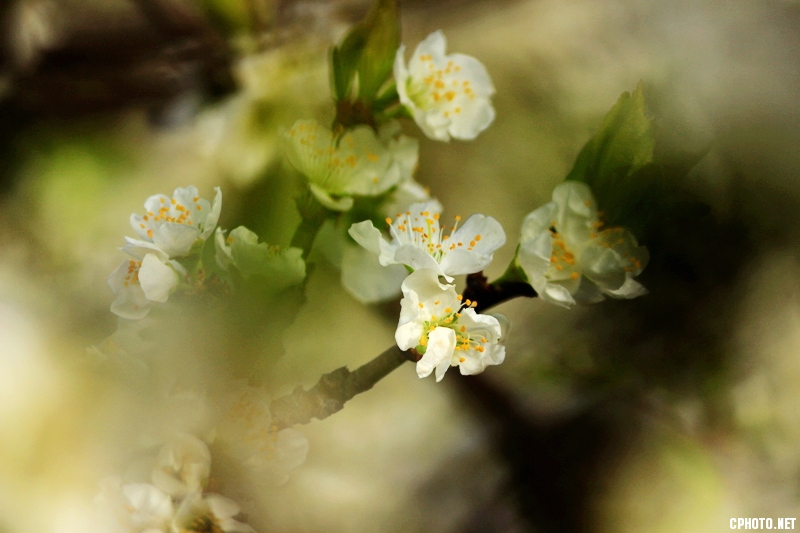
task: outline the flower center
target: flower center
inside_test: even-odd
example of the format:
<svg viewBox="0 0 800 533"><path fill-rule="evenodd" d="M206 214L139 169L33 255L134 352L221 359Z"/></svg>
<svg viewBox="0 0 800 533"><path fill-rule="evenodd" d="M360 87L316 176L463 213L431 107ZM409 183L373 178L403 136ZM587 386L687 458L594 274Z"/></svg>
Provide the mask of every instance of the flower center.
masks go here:
<svg viewBox="0 0 800 533"><path fill-rule="evenodd" d="M164 196L159 199L161 205L157 212L149 211L141 217L139 227L146 231L148 237L153 238L154 230L161 225L168 222L170 223L183 224L190 226L194 226L193 214L199 215L203 208L200 202L200 197L194 197L189 207L185 206L174 197L168 200Z"/></svg>
<svg viewBox="0 0 800 533"><path fill-rule="evenodd" d="M224 533L224 530L220 526L215 516L209 512L207 515L200 515L194 518L185 528L181 528L181 533Z"/></svg>
<svg viewBox="0 0 800 533"><path fill-rule="evenodd" d="M463 112L458 103L458 97L463 95L471 100L475 100L475 94L471 86L470 80L461 79L458 74L461 70L460 66L455 64L453 60L448 60L444 68L438 68L430 54L423 54L418 57L428 71L422 76L417 76L410 78L407 87L409 98L421 109L425 111L435 108L443 108L445 117Z"/></svg>
<svg viewBox="0 0 800 533"><path fill-rule="evenodd" d="M479 234L474 235L468 243L460 242L447 242L455 232L462 217L457 215L453 226L449 228L450 234L444 235L439 223L440 214L436 213L432 214L428 211L420 211L418 215L409 212L398 213L395 222L388 218L386 220L393 238L402 245L410 245L424 250L438 262L450 251L461 248L471 251L483 237Z"/></svg>
<svg viewBox="0 0 800 533"><path fill-rule="evenodd" d="M475 350L481 352L485 351L484 344L488 342L484 336L477 336L473 337L466 325L458 323L461 316L461 311L466 308L473 308L477 306L477 302L468 299L459 305L456 311L448 307L443 310L444 314L440 317L436 315L431 315L429 320L423 322L423 332L420 338L417 350L424 354L428 343L428 337L431 332L438 327L445 327L453 330L456 335L456 342L455 351L462 351ZM459 294L457 297L459 301L463 301L463 295ZM439 307L440 301L435 301L434 307ZM465 359L461 357L459 361L463 363ZM424 304L420 303L420 308L424 307Z"/></svg>

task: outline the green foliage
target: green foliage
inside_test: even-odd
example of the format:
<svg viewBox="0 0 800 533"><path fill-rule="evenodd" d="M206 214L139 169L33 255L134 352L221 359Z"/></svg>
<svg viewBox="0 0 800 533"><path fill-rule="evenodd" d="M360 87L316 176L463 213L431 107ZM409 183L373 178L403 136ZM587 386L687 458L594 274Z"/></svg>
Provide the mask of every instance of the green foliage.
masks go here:
<svg viewBox="0 0 800 533"><path fill-rule="evenodd" d="M392 74L394 58L400 43L399 9L397 0L377 0L365 19L353 27L338 46L333 47L331 54L331 70L333 95L338 102L357 100L368 105L377 98L380 90L389 80Z"/></svg>
<svg viewBox="0 0 800 533"><path fill-rule="evenodd" d="M603 221L610 226L623 226L628 228L642 241L652 221L671 215L674 210L686 207L687 198L677 193L675 186L704 155L705 150L689 154L671 154L656 156L658 151L656 146L657 134L653 119L649 117L642 84L640 82L633 93L623 93L615 104L605 116L597 132L581 150L572 169L566 179L584 182L590 186L600 208L604 213Z"/></svg>
<svg viewBox="0 0 800 533"><path fill-rule="evenodd" d="M576 159L576 163L566 179L584 182L590 186L601 208L610 216L616 216L634 194L641 189L643 179L649 175L638 172L652 163L655 144L655 128L652 120L647 117L645 101L641 82L632 94L626 92L621 95L617 102L605 116L598 131L583 148Z"/></svg>

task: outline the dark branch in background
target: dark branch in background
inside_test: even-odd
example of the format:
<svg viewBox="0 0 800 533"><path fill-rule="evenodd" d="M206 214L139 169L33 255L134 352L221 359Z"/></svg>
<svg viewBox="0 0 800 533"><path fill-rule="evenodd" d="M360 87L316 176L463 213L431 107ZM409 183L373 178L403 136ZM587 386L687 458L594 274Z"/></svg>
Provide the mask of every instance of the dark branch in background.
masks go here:
<svg viewBox="0 0 800 533"><path fill-rule="evenodd" d="M273 426L279 430L298 424L307 424L314 418L321 420L341 410L345 403L357 395L370 389L379 381L407 361L417 362L421 356L414 349L404 352L394 345L366 364L351 372L346 367L342 367L322 376L316 385L307 391L299 386L290 394L276 399L270 405ZM504 282L496 285L490 284L481 272L468 276L466 288L463 292L465 298L478 302L476 309L482 311L516 297L535 297L536 293L528 283L516 282Z"/></svg>

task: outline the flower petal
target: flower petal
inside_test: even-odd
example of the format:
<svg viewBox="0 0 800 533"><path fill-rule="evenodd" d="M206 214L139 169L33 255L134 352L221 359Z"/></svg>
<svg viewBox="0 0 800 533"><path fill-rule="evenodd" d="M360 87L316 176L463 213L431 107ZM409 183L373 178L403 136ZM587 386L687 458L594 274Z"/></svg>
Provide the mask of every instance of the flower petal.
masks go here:
<svg viewBox="0 0 800 533"><path fill-rule="evenodd" d="M452 329L441 327L437 327L428 334L428 342L426 351L422 358L417 363L416 367L417 373L420 378L428 377L435 369L436 373L436 382L441 381L450 363L456 344L456 337L455 333Z"/></svg>
<svg viewBox="0 0 800 533"><path fill-rule="evenodd" d="M172 267L166 264L154 254L148 254L143 258L141 267L139 269L139 282L144 293L148 300L156 302L166 302L171 292L177 285L179 281L178 275Z"/></svg>

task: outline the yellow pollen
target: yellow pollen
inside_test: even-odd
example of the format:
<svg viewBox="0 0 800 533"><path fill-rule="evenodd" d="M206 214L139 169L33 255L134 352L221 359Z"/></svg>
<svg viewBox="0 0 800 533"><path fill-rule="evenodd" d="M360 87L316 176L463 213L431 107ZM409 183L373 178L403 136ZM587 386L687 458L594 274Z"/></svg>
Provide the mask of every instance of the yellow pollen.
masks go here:
<svg viewBox="0 0 800 533"><path fill-rule="evenodd" d="M147 233L148 237L151 238L153 237L153 230L148 230Z"/></svg>
<svg viewBox="0 0 800 533"><path fill-rule="evenodd" d="M449 307L448 306L445 310L445 313L450 314L452 311L453 310Z"/></svg>
<svg viewBox="0 0 800 533"><path fill-rule="evenodd" d="M461 216L460 215L456 215L455 218L456 221L460 221L461 220Z"/></svg>
<svg viewBox="0 0 800 533"><path fill-rule="evenodd" d="M570 274L571 279L575 280L579 278L580 276L581 275L577 272L574 272Z"/></svg>
<svg viewBox="0 0 800 533"><path fill-rule="evenodd" d="M424 308L424 304L422 303L420 303L418 304L420 308Z"/></svg>
<svg viewBox="0 0 800 533"><path fill-rule="evenodd" d="M175 198L172 198L171 201L172 205L175 205L177 202Z"/></svg>
<svg viewBox="0 0 800 533"><path fill-rule="evenodd" d="M440 303L440 301L438 300L434 302L434 305L439 305Z"/></svg>
<svg viewBox="0 0 800 533"><path fill-rule="evenodd" d="M460 330L462 333L466 331L466 328L463 324L460 328Z"/></svg>
<svg viewBox="0 0 800 533"><path fill-rule="evenodd" d="M484 352L485 351L484 347L480 346L477 346L475 349L480 352Z"/></svg>
<svg viewBox="0 0 800 533"><path fill-rule="evenodd" d="M460 302L463 299L463 295L459 294L458 293L457 298Z"/></svg>
<svg viewBox="0 0 800 533"><path fill-rule="evenodd" d="M200 211L202 210L202 206L201 205L197 205L196 208L199 212Z"/></svg>
<svg viewBox="0 0 800 533"><path fill-rule="evenodd" d="M465 363L465 358L461 357L459 358L459 362L463 363L464 361Z"/></svg>
<svg viewBox="0 0 800 533"><path fill-rule="evenodd" d="M391 218L387 217L385 220L386 223L390 225L392 224L392 222Z"/></svg>

